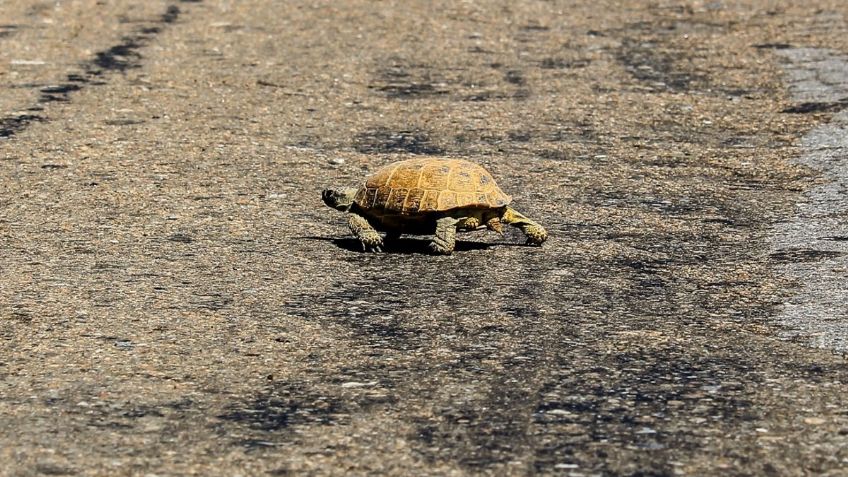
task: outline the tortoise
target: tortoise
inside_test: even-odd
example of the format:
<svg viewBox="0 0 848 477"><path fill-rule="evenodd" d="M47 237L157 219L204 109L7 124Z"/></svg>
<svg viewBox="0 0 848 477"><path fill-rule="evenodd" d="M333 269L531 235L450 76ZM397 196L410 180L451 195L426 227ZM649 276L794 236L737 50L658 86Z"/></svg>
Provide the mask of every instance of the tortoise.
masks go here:
<svg viewBox="0 0 848 477"><path fill-rule="evenodd" d="M377 231L386 232L386 241L396 240L403 234L436 234L429 246L435 254L450 254L454 251L456 233L486 228L502 234L502 223L518 227L526 236L527 244L540 245L547 239L547 232L543 227L510 207L511 198L498 187L490 173L478 164L458 159L429 157L404 160L387 165L370 175L359 188L325 189L321 197L327 206L348 213L348 226L355 237L361 242L363 250L381 252L384 241Z"/></svg>

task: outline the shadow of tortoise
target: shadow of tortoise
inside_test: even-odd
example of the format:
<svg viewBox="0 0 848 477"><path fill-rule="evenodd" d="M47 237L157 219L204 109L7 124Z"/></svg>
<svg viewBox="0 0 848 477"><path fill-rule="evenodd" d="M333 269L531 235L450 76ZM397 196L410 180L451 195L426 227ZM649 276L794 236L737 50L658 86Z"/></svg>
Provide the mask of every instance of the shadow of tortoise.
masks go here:
<svg viewBox="0 0 848 477"><path fill-rule="evenodd" d="M386 241L383 247L384 253L405 254L432 254L429 247L430 240L410 238L401 238L394 240ZM351 237L341 238L307 236L300 239L332 242L336 247L353 252L364 252L361 243L356 239ZM495 247L512 246L525 246L524 244L506 243L488 243L456 240L455 252L460 252L478 250L487 250Z"/></svg>

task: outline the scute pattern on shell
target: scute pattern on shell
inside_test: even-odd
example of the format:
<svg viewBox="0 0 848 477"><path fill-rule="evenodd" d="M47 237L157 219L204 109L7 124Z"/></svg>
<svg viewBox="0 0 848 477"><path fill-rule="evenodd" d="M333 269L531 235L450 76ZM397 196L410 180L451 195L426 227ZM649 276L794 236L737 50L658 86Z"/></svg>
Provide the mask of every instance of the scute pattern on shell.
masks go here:
<svg viewBox="0 0 848 477"><path fill-rule="evenodd" d="M361 207L368 210L407 214L447 211L451 209L468 207L495 208L506 206L511 202L511 197L500 190L490 173L475 163L458 159L421 158L407 160L389 164L368 177L356 195L355 202Z"/></svg>

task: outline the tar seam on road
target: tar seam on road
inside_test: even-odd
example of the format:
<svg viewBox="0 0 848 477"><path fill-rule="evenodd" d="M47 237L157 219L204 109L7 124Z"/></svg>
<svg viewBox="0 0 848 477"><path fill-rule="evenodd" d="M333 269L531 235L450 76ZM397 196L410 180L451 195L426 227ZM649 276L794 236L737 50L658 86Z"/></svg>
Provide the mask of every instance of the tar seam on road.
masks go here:
<svg viewBox="0 0 848 477"><path fill-rule="evenodd" d="M122 38L120 43L95 53L93 58L82 63L79 67L80 71L67 73L63 83L41 88L38 103L61 102L68 102L72 92L83 90L84 86L105 84L104 75L110 72L124 72L129 69L140 67L142 57L139 50L148 44L162 29L162 25L174 23L182 12L178 5L169 5L163 14L149 25L138 29ZM40 106L34 106L21 113L8 115L0 119L0 139L8 138L20 132L33 123L44 122L49 119L44 115L35 113L44 109ZM184 3L199 3L199 0L180 0Z"/></svg>
<svg viewBox="0 0 848 477"><path fill-rule="evenodd" d="M797 292L782 306L776 321L786 327L784 338L799 338L814 346L844 353L848 351L848 225L845 219L848 213L848 110L843 110L833 116L830 122L813 129L801 139L802 155L795 161L819 172L825 181L808 190L791 220L775 225L771 241L772 257L790 257L779 261L779 271L798 284ZM784 66L793 100L800 104L786 109L784 113L826 112L848 109L848 57L832 50L813 48L785 48L775 52L784 59Z"/></svg>

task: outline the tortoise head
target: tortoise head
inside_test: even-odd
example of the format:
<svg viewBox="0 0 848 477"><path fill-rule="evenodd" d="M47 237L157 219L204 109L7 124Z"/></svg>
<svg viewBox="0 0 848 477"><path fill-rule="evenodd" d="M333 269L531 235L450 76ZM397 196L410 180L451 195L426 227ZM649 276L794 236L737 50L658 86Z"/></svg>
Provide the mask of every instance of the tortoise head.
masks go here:
<svg viewBox="0 0 848 477"><path fill-rule="evenodd" d="M345 211L349 210L353 203L357 192L357 188L346 188L344 189L325 189L322 193L322 199L327 206L341 211Z"/></svg>

